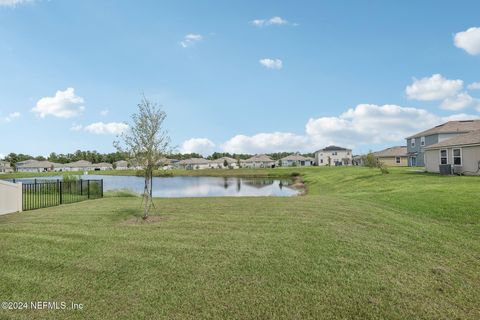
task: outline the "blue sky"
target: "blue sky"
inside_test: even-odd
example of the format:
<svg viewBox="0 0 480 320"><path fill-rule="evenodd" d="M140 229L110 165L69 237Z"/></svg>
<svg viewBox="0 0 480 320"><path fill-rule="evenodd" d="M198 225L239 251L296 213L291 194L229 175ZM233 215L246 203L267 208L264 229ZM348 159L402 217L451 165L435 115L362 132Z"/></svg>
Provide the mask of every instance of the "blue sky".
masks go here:
<svg viewBox="0 0 480 320"><path fill-rule="evenodd" d="M313 151L328 144L337 144L351 147L358 153L404 143L403 137L450 119L475 118L480 114L480 2L474 1L130 1L0 0L0 155L12 152L45 155L51 152L66 153L79 149L109 152L114 150L112 143L117 133L125 130L142 92L149 98L163 105L168 115L166 125L179 151L193 151L205 154L215 151L259 153L277 151Z"/></svg>

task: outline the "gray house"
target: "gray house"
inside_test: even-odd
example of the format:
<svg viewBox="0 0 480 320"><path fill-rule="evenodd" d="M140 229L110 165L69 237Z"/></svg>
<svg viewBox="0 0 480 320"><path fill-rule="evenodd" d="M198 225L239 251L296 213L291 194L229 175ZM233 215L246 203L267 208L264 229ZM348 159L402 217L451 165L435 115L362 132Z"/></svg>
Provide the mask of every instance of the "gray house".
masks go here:
<svg viewBox="0 0 480 320"><path fill-rule="evenodd" d="M432 145L436 144L451 138L480 129L480 120L463 120L459 121L450 121L432 128L406 138L407 142L408 166L425 166L425 148Z"/></svg>
<svg viewBox="0 0 480 320"><path fill-rule="evenodd" d="M461 135L455 137L430 146L425 148L426 171L431 172L440 172L440 167L447 166L447 172L452 172L457 174L474 175L480 175L480 130L479 130Z"/></svg>

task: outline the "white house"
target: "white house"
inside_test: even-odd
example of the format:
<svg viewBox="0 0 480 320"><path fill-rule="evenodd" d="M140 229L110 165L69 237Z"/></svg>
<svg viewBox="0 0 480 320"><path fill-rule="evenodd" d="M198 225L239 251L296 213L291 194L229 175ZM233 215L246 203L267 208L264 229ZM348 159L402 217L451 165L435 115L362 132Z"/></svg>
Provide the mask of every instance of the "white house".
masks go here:
<svg viewBox="0 0 480 320"><path fill-rule="evenodd" d="M179 167L187 170L191 170L206 169L211 168L212 164L210 160L201 158L190 158L192 159L187 159L179 161L178 163Z"/></svg>
<svg viewBox="0 0 480 320"><path fill-rule="evenodd" d="M241 165L242 167L253 168L271 168L275 167L275 161L271 158L264 154L260 154L262 155L256 155L250 158L245 160L241 160Z"/></svg>
<svg viewBox="0 0 480 320"><path fill-rule="evenodd" d="M313 158L307 157L302 156L297 154L293 154L285 157L279 160L279 164L284 167L295 166L299 167L304 166L310 166L314 165L315 160Z"/></svg>
<svg viewBox="0 0 480 320"><path fill-rule="evenodd" d="M440 142L426 147L424 148L425 152L425 167L428 172L440 172L440 167L445 166L451 169L450 172L455 173L469 175L480 175L480 129L472 132L463 134Z"/></svg>
<svg viewBox="0 0 480 320"><path fill-rule="evenodd" d="M9 173L13 172L13 169L8 161L6 161L0 160L0 174L5 173Z"/></svg>
<svg viewBox="0 0 480 320"><path fill-rule="evenodd" d="M333 165L337 166L342 165L352 165L352 150L347 148L340 147L331 145L331 146L326 147L315 152L315 161L318 166Z"/></svg>

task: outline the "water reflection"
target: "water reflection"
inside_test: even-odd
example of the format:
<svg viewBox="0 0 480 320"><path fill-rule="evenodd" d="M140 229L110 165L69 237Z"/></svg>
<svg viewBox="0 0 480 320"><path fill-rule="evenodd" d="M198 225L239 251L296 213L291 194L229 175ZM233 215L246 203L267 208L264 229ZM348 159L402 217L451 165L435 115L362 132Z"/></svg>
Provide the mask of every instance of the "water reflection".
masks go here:
<svg viewBox="0 0 480 320"><path fill-rule="evenodd" d="M155 177L153 180L153 196L170 198L177 197L211 197L234 196L275 196L279 197L296 195L300 192L290 186L291 181L286 180L255 178L217 177ZM104 191L108 191L122 189L127 189L134 192L139 193L143 192L144 179L142 177L126 176L90 175L84 175L83 179L104 179ZM50 179L61 179L61 177L42 177L41 180Z"/></svg>

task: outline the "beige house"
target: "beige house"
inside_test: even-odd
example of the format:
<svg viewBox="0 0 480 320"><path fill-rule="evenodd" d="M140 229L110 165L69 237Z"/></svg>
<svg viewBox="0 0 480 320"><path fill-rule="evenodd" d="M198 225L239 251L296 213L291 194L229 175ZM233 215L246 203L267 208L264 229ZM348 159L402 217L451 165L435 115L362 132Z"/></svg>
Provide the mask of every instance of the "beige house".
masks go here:
<svg viewBox="0 0 480 320"><path fill-rule="evenodd" d="M0 174L5 173L9 173L13 172L13 169L8 161L6 161L0 160Z"/></svg>
<svg viewBox="0 0 480 320"><path fill-rule="evenodd" d="M96 163L92 164L94 168L93 170L98 171L113 170L113 165L110 163L103 162L101 163Z"/></svg>
<svg viewBox="0 0 480 320"><path fill-rule="evenodd" d="M64 171L90 171L95 170L95 164L94 166L91 162L84 160L80 160L73 162L64 164Z"/></svg>
<svg viewBox="0 0 480 320"><path fill-rule="evenodd" d="M279 160L279 164L284 167L296 166L299 167L306 166L310 166L314 165L315 160L312 158L302 156L297 154L293 154L285 157Z"/></svg>
<svg viewBox="0 0 480 320"><path fill-rule="evenodd" d="M331 145L323 149L321 149L315 152L315 161L318 166L333 165L331 166L352 165L352 150L347 148L340 147Z"/></svg>
<svg viewBox="0 0 480 320"><path fill-rule="evenodd" d="M262 155L256 155L250 158L245 160L241 160L241 165L242 167L253 168L270 168L275 167L275 161L271 158L264 154L260 154Z"/></svg>
<svg viewBox="0 0 480 320"><path fill-rule="evenodd" d="M212 164L210 160L202 158L192 158L190 159L182 160L178 162L179 167L188 170L194 170L207 169L212 167Z"/></svg>
<svg viewBox="0 0 480 320"><path fill-rule="evenodd" d="M119 160L114 163L116 171L117 170L127 170L129 169L129 165L128 161L124 160Z"/></svg>
<svg viewBox="0 0 480 320"><path fill-rule="evenodd" d="M480 175L480 130L476 130L471 132L454 137L429 146L425 148L425 167L428 172L440 172L440 167L442 166L447 168L451 167L451 172L453 173L469 175Z"/></svg>
<svg viewBox="0 0 480 320"><path fill-rule="evenodd" d="M62 171L64 170L64 166L63 164L55 163L48 161L39 161L32 159L28 160L17 163L16 166L18 172L43 172L58 171Z"/></svg>
<svg viewBox="0 0 480 320"><path fill-rule="evenodd" d="M212 166L213 168L230 169L228 168L237 169L238 167L238 162L236 159L229 157L222 157L211 161ZM226 163L226 167L225 165Z"/></svg>
<svg viewBox="0 0 480 320"><path fill-rule="evenodd" d="M373 153L374 157L385 165L388 166L408 166L408 155L406 146L395 146L397 147L392 147Z"/></svg>

